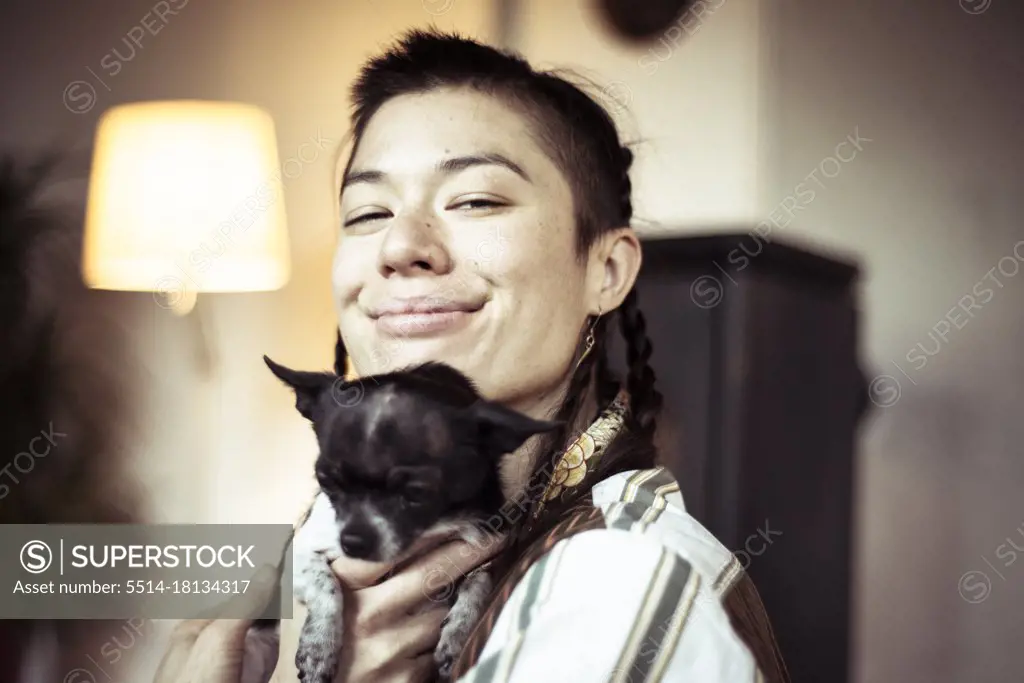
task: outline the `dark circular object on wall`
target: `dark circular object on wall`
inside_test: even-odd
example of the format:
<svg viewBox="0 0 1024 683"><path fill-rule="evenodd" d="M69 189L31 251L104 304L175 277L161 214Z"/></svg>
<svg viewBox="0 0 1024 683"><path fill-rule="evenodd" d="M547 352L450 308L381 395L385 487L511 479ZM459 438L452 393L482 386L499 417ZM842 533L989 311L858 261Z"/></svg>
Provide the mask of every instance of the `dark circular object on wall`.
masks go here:
<svg viewBox="0 0 1024 683"><path fill-rule="evenodd" d="M593 0L598 14L617 36L632 42L642 43L653 39L660 35L688 9L694 5L696 0Z"/></svg>

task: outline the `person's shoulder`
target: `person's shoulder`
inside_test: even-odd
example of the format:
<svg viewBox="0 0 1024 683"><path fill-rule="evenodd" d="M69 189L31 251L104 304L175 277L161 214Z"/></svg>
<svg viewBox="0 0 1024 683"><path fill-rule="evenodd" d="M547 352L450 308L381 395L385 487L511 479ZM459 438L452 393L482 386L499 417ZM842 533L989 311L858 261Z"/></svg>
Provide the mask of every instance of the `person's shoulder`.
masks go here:
<svg viewBox="0 0 1024 683"><path fill-rule="evenodd" d="M718 604L737 576L743 574L734 555L686 511L677 481L666 468L622 472L601 481L592 488L592 504L567 515L543 543L536 545L545 551L537 554L524 574L518 577L510 602L521 612L526 600L532 608L583 605L598 597L605 610L617 611L622 605L651 603L655 589L664 593L662 598L675 605L681 600L698 604L707 601Z"/></svg>
<svg viewBox="0 0 1024 683"><path fill-rule="evenodd" d="M715 681L754 681L758 670L751 654L731 624L715 584L716 574L707 567L719 568L727 551L718 544L713 553L702 547L708 543L704 535L689 529L685 509L664 470L628 473L605 480L595 492L594 507L577 514L604 516L602 523L556 539L516 583L498 617L479 661L483 671L495 667L515 672L514 681L597 680L646 680L647 676ZM565 659L564 650L576 651L577 657ZM490 679L471 676L473 683Z"/></svg>
<svg viewBox="0 0 1024 683"><path fill-rule="evenodd" d="M593 505L603 514L606 530L625 532L633 537L643 539L640 544L666 549L678 556L703 578L708 588L720 595L728 590L743 572L735 555L686 510L678 482L667 468L659 467L651 469L622 472L597 483L592 490ZM610 539L613 534L605 534L606 539Z"/></svg>

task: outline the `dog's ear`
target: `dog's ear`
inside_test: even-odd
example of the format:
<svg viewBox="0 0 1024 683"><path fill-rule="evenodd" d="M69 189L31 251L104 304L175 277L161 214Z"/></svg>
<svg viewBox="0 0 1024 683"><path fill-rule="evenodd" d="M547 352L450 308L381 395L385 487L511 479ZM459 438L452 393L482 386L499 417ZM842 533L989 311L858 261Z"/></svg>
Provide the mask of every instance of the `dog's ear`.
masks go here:
<svg viewBox="0 0 1024 683"><path fill-rule="evenodd" d="M338 378L330 372L319 372L296 371L274 362L268 356L263 356L265 363L276 376L295 391L296 397L296 407L299 412L310 421L314 420L315 408L323 392L330 391L333 385Z"/></svg>
<svg viewBox="0 0 1024 683"><path fill-rule="evenodd" d="M563 423L536 420L494 402L480 400L469 408L469 412L478 427L478 431L483 447L497 457L513 451L520 447L530 436L558 428Z"/></svg>

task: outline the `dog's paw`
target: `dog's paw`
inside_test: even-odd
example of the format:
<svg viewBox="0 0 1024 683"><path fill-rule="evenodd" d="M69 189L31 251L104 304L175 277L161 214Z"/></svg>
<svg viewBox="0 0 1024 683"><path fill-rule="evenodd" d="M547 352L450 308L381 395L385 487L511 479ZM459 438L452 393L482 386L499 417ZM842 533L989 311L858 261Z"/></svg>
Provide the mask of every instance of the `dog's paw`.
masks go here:
<svg viewBox="0 0 1024 683"><path fill-rule="evenodd" d="M435 650L434 659L438 674L437 679L438 683L448 683L451 679L451 675L454 664L457 658L457 654L443 652L440 646Z"/></svg>
<svg viewBox="0 0 1024 683"><path fill-rule="evenodd" d="M434 653L434 660L442 681L450 680L451 672L476 624L483 613L487 598L493 586L489 574L480 568L467 575L459 590L455 603L442 622L440 638Z"/></svg>
<svg viewBox="0 0 1024 683"><path fill-rule="evenodd" d="M434 660L442 682L450 680L452 668L459 657L475 623L474 619L469 618L470 615L461 615L453 611L443 620L439 642L434 652Z"/></svg>
<svg viewBox="0 0 1024 683"><path fill-rule="evenodd" d="M336 672L337 664L337 657L333 648L322 647L320 643L300 641L295 658L295 663L298 670L298 678L303 683L332 683Z"/></svg>

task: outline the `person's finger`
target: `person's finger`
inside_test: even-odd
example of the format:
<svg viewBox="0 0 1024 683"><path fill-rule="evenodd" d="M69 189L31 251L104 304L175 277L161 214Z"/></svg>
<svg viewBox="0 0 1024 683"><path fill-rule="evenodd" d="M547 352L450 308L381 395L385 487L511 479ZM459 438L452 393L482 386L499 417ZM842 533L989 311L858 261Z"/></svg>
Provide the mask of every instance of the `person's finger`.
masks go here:
<svg viewBox="0 0 1024 683"><path fill-rule="evenodd" d="M190 680L189 676L206 676L211 666L219 669L212 681L224 680L235 683L233 676L240 675L246 633L253 620L261 615L274 592L278 577L275 569L268 565L260 568L246 586L245 592L237 595L207 611L212 614L240 614L248 617L243 619L217 620L207 618L187 620L179 623L172 633L169 646L158 668L155 683L175 683L181 679Z"/></svg>
<svg viewBox="0 0 1024 683"><path fill-rule="evenodd" d="M332 570L339 578L344 586L352 590L362 590L379 584L415 565L417 560L406 555L391 562L370 562L344 557L340 557L331 564ZM442 556L447 554L460 556L453 565L457 573L465 573L495 554L500 549L501 539L493 535L487 535L481 546L476 546L461 540L445 542L435 542L424 547L415 549L415 553L424 553L421 557Z"/></svg>
<svg viewBox="0 0 1024 683"><path fill-rule="evenodd" d="M364 604L358 604L353 611L356 616L348 626L348 632L357 640L369 639L382 650L375 653L374 660L387 661L401 655L409 655L418 654L431 645L431 637L435 645L440 631L440 625L450 609L445 605L437 605L416 615L401 614L385 603L380 610L375 610ZM384 633L387 637L379 637Z"/></svg>
<svg viewBox="0 0 1024 683"><path fill-rule="evenodd" d="M222 619L241 618L252 620L261 617L265 611L272 610L276 606L268 604L274 596L278 581L278 569L270 565L262 565L247 583L239 582L239 586L244 586L244 592L236 593L226 600L204 611L202 617L208 621L212 620L217 621Z"/></svg>
<svg viewBox="0 0 1024 683"><path fill-rule="evenodd" d="M428 572L439 567L451 569L459 574L464 575L493 557L501 550L501 543L496 540L487 541L478 546L463 540L458 540L443 545L410 563L406 569L411 572Z"/></svg>
<svg viewBox="0 0 1024 683"><path fill-rule="evenodd" d="M181 679L180 675L191 654L191 650L170 645L164 654L158 666L154 679L154 683L175 683Z"/></svg>
<svg viewBox="0 0 1024 683"><path fill-rule="evenodd" d="M394 667L389 667L390 672L377 679L381 683L427 683L436 679L436 668L433 658L433 653L431 652L410 660L406 660Z"/></svg>
<svg viewBox="0 0 1024 683"><path fill-rule="evenodd" d="M497 543L480 547L459 541L442 546L414 562L385 582L366 591L368 600L375 598L377 593L386 590L390 597L389 604L396 611L408 612L425 601L445 603L451 598L459 582L466 574L493 557L499 548Z"/></svg>
<svg viewBox="0 0 1024 683"><path fill-rule="evenodd" d="M171 632L171 639L178 642L192 644L199 635L207 626L214 621L211 619L190 619L179 622Z"/></svg>
<svg viewBox="0 0 1024 683"><path fill-rule="evenodd" d="M192 650L191 656L185 668L184 680L208 683L237 683L241 677L245 648L246 633L252 621L245 619L217 620L205 628L198 637Z"/></svg>
<svg viewBox="0 0 1024 683"><path fill-rule="evenodd" d="M357 638L371 636L383 629L389 629L409 615L402 606L417 601L417 604L426 602L421 594L414 592L410 595L400 593L392 584L396 582L397 578L390 578L379 585L356 591L345 597L345 612L353 620L345 627L352 630ZM409 592L408 581L405 590Z"/></svg>
<svg viewBox="0 0 1024 683"><path fill-rule="evenodd" d="M442 623L449 611L447 607L438 607L412 617L406 620L392 642L396 646L391 658L411 659L423 653L432 653L438 644Z"/></svg>
<svg viewBox="0 0 1024 683"><path fill-rule="evenodd" d="M194 651L198 652L206 649L213 651L239 652L243 649L246 633L251 624L251 620L243 619L225 619L215 621L206 627L196 640Z"/></svg>
<svg viewBox="0 0 1024 683"><path fill-rule="evenodd" d="M375 585L392 573L396 563L392 562L383 563L369 562L342 556L331 564L331 569L345 587L353 591L361 590Z"/></svg>
<svg viewBox="0 0 1024 683"><path fill-rule="evenodd" d="M191 656L196 640L204 629L213 622L208 619L181 620L174 628L169 635L167 648L157 668L157 672L154 678L154 683L175 683L180 680L182 671L185 667Z"/></svg>

